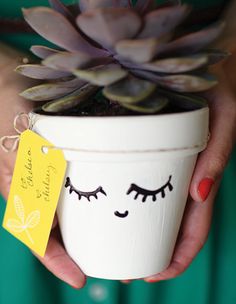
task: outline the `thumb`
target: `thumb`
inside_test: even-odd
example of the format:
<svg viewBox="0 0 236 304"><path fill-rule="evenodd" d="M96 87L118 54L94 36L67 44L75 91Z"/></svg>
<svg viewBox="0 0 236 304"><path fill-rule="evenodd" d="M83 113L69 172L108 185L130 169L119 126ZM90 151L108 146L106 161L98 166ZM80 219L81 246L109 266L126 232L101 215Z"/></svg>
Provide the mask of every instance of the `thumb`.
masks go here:
<svg viewBox="0 0 236 304"><path fill-rule="evenodd" d="M236 103L235 98L225 83L223 81L224 86L222 84L213 90L207 93L207 97L209 101L210 115L210 139L207 148L199 155L190 187L190 194L194 200L202 202L206 200L214 183L219 180L227 163L234 144L236 127Z"/></svg>

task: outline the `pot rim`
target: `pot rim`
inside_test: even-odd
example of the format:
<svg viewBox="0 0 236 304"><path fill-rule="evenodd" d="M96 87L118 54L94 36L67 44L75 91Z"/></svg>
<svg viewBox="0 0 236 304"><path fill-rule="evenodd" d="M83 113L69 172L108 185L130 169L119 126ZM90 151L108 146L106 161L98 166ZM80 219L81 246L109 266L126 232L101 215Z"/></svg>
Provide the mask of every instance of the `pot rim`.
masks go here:
<svg viewBox="0 0 236 304"><path fill-rule="evenodd" d="M32 130L42 136L54 145L58 149L62 149L67 160L85 159L89 161L93 159L106 160L114 160L116 157L120 159L155 159L160 156L170 154L174 156L189 155L196 154L205 149L209 136L208 126L209 122L209 108L205 107L200 109L181 113L176 113L156 115L126 116L84 117L43 115L32 112L29 114L31 120Z"/></svg>
<svg viewBox="0 0 236 304"><path fill-rule="evenodd" d="M74 120L79 120L77 119L86 120L122 120L128 120L132 119L133 120L158 118L159 119L165 119L171 117L176 118L180 118L186 116L190 116L188 115L196 113L204 112L210 108L207 104L206 106L204 106L199 109L197 109L175 113L165 113L161 114L157 113L156 114L136 115L127 115L121 116L123 115L111 116L78 116L62 115L64 116L57 115L53 115L41 114L37 113L32 110L29 114L29 115L33 115L38 116L42 118L50 118L56 120L60 119L65 120L69 119Z"/></svg>

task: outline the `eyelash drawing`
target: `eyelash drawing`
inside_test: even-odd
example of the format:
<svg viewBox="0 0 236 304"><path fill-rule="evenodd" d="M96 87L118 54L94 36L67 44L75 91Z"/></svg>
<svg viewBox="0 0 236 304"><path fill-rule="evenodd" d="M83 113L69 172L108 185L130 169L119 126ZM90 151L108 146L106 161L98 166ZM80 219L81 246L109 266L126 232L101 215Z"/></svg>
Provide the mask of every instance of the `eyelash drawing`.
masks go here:
<svg viewBox="0 0 236 304"><path fill-rule="evenodd" d="M72 184L70 179L71 178L67 177L65 187L70 187L69 189L69 193L75 192L78 196L79 201L82 197L84 197L89 201L90 201L90 197L95 197L96 199L98 198L97 195L99 192L107 196L106 192L105 192L101 186L96 189L95 191L89 192L85 192L77 190Z"/></svg>
<svg viewBox="0 0 236 304"><path fill-rule="evenodd" d="M171 191L173 190L173 185L172 187L171 180L172 176L170 175L168 180L167 183L158 189L153 191L144 189L140 187L135 184L131 184L131 185L126 194L128 195L135 190L136 194L134 198L136 201L139 195L143 195L142 202L145 202L148 196L152 196L152 200L156 202L157 196L160 192L161 193L161 197L164 198L166 194L165 193L165 189L168 188L170 192Z"/></svg>

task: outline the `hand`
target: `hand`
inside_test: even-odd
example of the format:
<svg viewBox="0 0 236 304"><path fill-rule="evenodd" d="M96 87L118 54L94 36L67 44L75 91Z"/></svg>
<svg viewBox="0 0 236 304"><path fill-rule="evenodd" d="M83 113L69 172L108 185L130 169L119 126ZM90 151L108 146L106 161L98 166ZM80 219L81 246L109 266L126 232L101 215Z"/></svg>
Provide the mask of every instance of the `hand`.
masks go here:
<svg viewBox="0 0 236 304"><path fill-rule="evenodd" d="M214 73L218 75L219 85L204 95L209 100L210 114L210 132L211 136L206 150L199 155L191 183L190 188L191 198L189 197L172 259L168 268L160 273L143 279L147 282L156 282L173 278L181 274L187 268L206 242L210 227L215 196L217 192L222 174L228 160L234 144L236 136L236 93L230 88L236 88L236 78L229 81L226 76L226 72L230 67L233 72L232 66L228 60L226 65L218 65L214 67ZM236 55L229 60L236 62ZM131 280L123 280L124 283L129 283Z"/></svg>
<svg viewBox="0 0 236 304"><path fill-rule="evenodd" d="M20 112L28 112L32 109L33 105L19 97L19 92L34 84L26 81L27 80L13 72L14 69L18 63L12 61L5 70L1 69L0 82L0 104L1 108L0 117L1 124L0 125L0 137L7 135L14 135L13 121L15 116ZM67 254L62 244L59 227L55 217L45 256L42 258L33 253L47 269L59 278L75 288L79 288L83 287L86 281L85 276L80 269ZM16 157L16 153L6 153L0 147L0 192L7 201L9 191ZM17 51L11 49L4 52L7 57L9 52L14 52L13 58L16 58L17 54L19 55ZM0 43L0 64L1 62L2 49ZM5 45L4 48L9 49ZM4 57L4 62L7 62Z"/></svg>
<svg viewBox="0 0 236 304"><path fill-rule="evenodd" d="M201 153L198 159L197 163L191 183L190 192L192 198L188 201L179 236L171 263L166 270L152 277L146 278L145 281L152 282L174 278L180 274L187 268L206 242L211 222L214 200L224 168L225 168L235 140L236 114L236 99L228 84L228 82L224 72L223 67L219 67L215 71L219 79L219 85L214 89L205 94L210 103L210 129L211 137L206 150Z"/></svg>

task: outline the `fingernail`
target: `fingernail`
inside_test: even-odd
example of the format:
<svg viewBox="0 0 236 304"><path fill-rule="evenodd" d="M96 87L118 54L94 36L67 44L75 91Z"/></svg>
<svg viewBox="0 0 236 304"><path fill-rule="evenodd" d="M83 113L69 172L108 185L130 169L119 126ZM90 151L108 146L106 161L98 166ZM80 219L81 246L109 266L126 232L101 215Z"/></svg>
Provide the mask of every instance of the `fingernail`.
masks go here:
<svg viewBox="0 0 236 304"><path fill-rule="evenodd" d="M202 200L204 202L207 198L211 190L212 186L214 182L215 181L211 178L204 178L199 184L198 189L198 193Z"/></svg>
<svg viewBox="0 0 236 304"><path fill-rule="evenodd" d="M127 284L131 283L131 281L127 280L121 280L122 283Z"/></svg>
<svg viewBox="0 0 236 304"><path fill-rule="evenodd" d="M160 281L160 278L152 277L154 278L150 278L144 279L145 282L150 283L155 283Z"/></svg>
<svg viewBox="0 0 236 304"><path fill-rule="evenodd" d="M75 289L79 289L79 287L78 286L70 285L71 287Z"/></svg>

